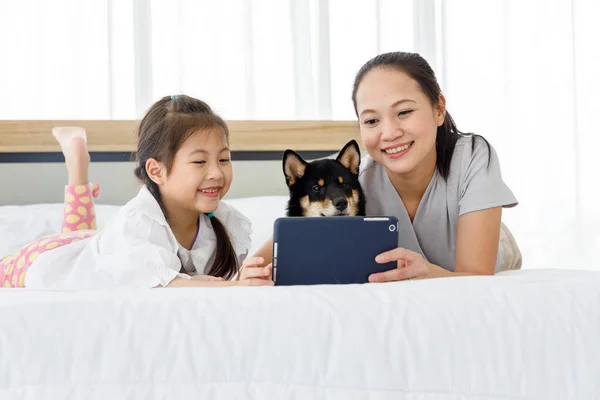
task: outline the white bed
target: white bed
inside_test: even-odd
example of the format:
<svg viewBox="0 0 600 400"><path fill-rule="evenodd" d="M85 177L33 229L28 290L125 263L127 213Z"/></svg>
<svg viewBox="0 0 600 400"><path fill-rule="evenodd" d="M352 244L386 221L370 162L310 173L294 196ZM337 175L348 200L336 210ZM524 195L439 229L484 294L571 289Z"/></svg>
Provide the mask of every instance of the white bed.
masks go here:
<svg viewBox="0 0 600 400"><path fill-rule="evenodd" d="M521 270L490 277L459 278L372 285L326 286L283 288L163 289L121 292L58 292L0 288L0 399L287 399L425 399L429 400L470 399L600 399L600 273L591 271L528 269ZM0 257L39 235L55 232L60 225L61 204L12 207L0 207ZM274 218L283 214L283 196L230 200L254 221L255 249L268 237ZM97 206L100 230L117 207Z"/></svg>

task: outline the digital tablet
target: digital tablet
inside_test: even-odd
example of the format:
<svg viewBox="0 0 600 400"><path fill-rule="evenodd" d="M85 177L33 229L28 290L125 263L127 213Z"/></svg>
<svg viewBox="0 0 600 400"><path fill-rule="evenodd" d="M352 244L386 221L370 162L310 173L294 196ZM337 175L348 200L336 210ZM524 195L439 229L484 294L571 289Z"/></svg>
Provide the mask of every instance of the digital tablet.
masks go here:
<svg viewBox="0 0 600 400"><path fill-rule="evenodd" d="M280 217L274 222L273 248L273 279L276 286L289 285L342 284L366 283L371 274L396 268L396 262L377 264L374 258L379 254L398 247L398 220L394 217L372 217L336 216L334 217Z"/></svg>

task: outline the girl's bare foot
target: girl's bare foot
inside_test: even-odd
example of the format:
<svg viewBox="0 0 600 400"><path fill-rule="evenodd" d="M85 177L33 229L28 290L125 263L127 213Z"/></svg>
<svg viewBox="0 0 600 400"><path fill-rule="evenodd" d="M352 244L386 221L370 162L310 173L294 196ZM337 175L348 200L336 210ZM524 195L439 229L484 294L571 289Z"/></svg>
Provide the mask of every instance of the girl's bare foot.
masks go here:
<svg viewBox="0 0 600 400"><path fill-rule="evenodd" d="M88 172L90 161L90 156L87 149L87 139L85 130L80 127L57 127L52 129L52 134L58 142L65 158L65 162L68 173L68 185L83 185L89 183Z"/></svg>

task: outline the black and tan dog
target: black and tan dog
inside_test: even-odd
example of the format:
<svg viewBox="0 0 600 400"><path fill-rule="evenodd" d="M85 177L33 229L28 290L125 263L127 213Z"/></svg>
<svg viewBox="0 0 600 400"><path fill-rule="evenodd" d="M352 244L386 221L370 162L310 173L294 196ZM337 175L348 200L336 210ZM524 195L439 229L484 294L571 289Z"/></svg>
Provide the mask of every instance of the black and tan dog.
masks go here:
<svg viewBox="0 0 600 400"><path fill-rule="evenodd" d="M356 141L352 140L346 144L339 154L336 159L324 159L307 162L295 152L291 150L285 150L283 158L283 169L290 194L287 210L287 216L291 217L298 216L365 216L366 201L364 193L358 179L359 168L361 159L359 147Z"/></svg>

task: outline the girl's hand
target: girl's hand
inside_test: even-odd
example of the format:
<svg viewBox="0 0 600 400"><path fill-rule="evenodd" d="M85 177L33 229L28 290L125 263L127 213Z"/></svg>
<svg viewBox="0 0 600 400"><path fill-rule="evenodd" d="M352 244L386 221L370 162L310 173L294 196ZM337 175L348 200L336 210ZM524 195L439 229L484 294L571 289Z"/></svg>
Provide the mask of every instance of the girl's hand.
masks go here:
<svg viewBox="0 0 600 400"><path fill-rule="evenodd" d="M369 276L369 282L389 282L410 279L423 279L431 277L432 264L426 261L421 254L402 248L398 248L379 254L376 258L376 262L381 264L394 261L397 261L397 268L380 273L376 273Z"/></svg>
<svg viewBox="0 0 600 400"><path fill-rule="evenodd" d="M196 276L192 276L193 281L194 280L207 281L223 281L223 278L219 277L216 277L208 275L194 275Z"/></svg>
<svg viewBox="0 0 600 400"><path fill-rule="evenodd" d="M260 267L264 262L264 258L260 257L249 257L244 260L239 276L239 284L242 286L273 286L274 284L271 277L272 271L272 263L264 267Z"/></svg>

